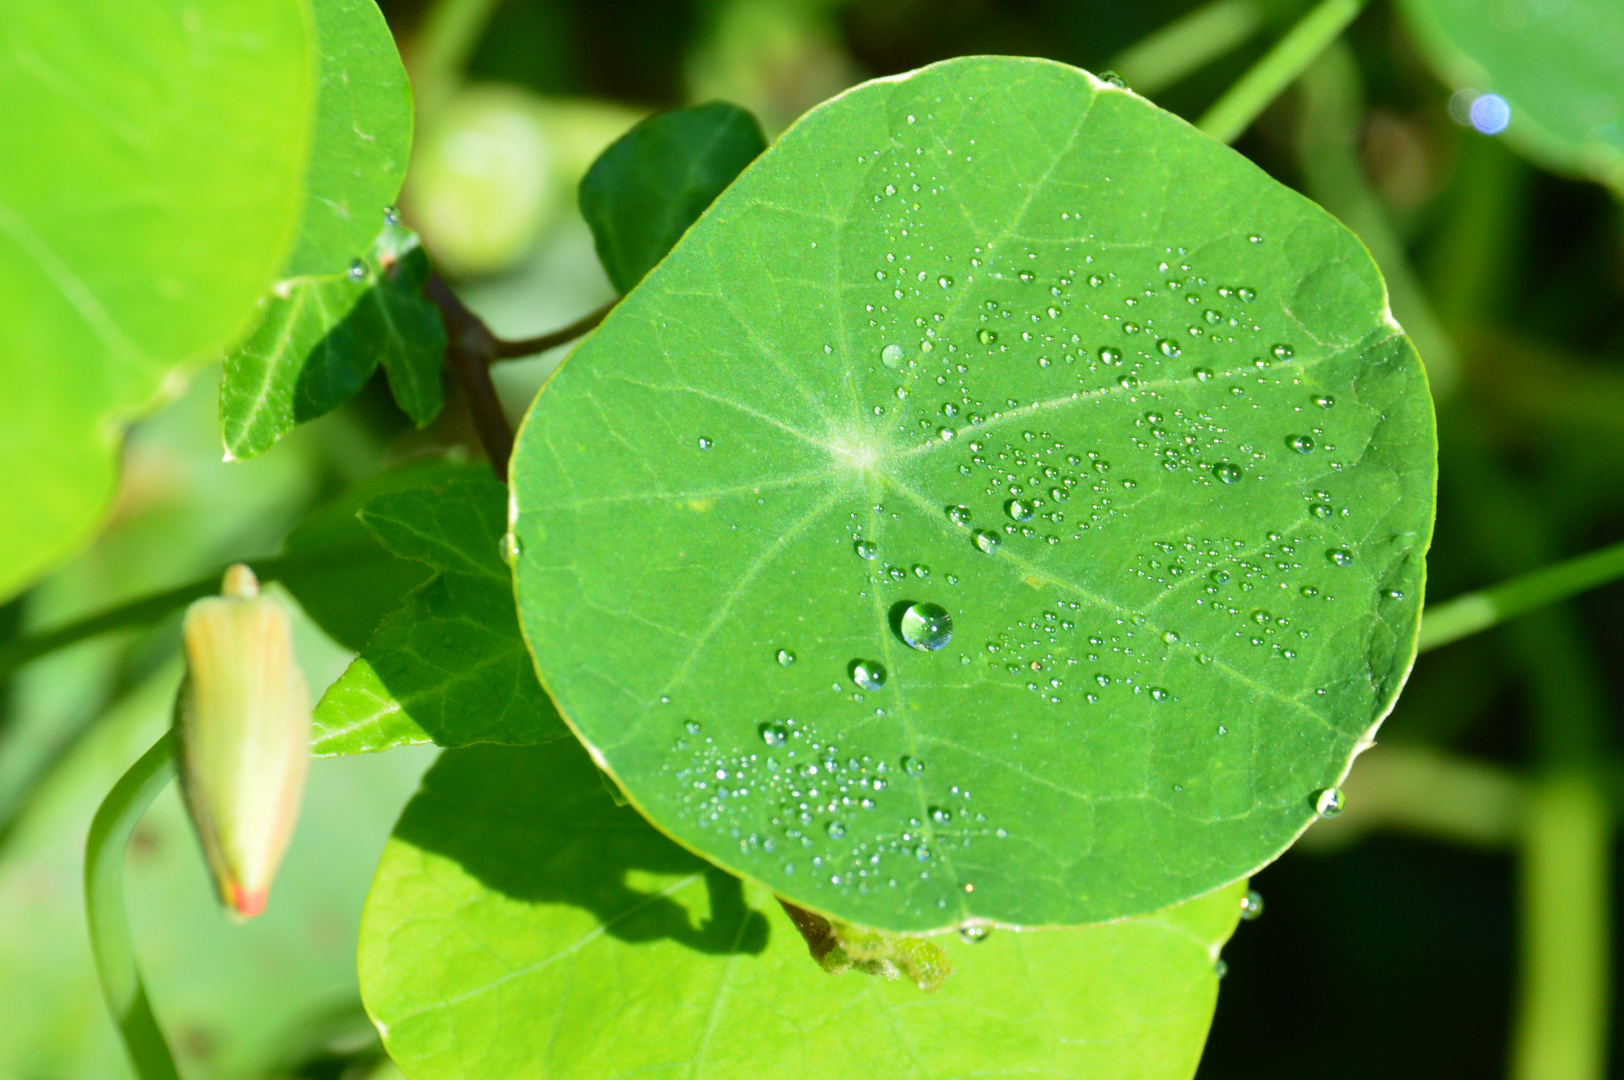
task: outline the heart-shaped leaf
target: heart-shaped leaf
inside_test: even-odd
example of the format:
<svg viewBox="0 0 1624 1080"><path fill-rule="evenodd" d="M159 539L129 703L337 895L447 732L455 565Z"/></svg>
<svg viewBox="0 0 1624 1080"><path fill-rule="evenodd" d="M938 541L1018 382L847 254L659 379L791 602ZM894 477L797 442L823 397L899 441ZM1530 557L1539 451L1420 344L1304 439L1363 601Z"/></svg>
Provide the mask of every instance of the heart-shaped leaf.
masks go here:
<svg viewBox="0 0 1624 1080"><path fill-rule="evenodd" d="M1025 933L994 932L979 943L940 940L955 970L935 992L857 972L829 976L809 957L807 945L767 890L729 876L677 847L627 808L613 806L585 752L568 740L532 749L483 747L445 753L403 815L381 861L363 920L360 954L363 995L393 1057L414 1080L505 1080L510 1077L684 1076L702 1080L773 1077L833 1080L853 1076L941 1079L986 1074L1121 1080L1183 1080L1194 1073L1218 989L1213 960L1237 923L1241 885L1161 913L1105 926Z"/></svg>
<svg viewBox="0 0 1624 1080"><path fill-rule="evenodd" d="M1276 856L1313 818L1317 793L1336 784L1391 704L1413 659L1435 480L1433 413L1419 359L1390 316L1378 271L1351 232L1243 158L1139 97L1059 63L1009 58L966 58L857 88L807 115L745 173L552 379L527 417L512 466L520 616L540 674L569 722L650 820L690 848L811 908L882 930L928 930L976 920L1021 925L1076 924L1153 911L1233 881Z"/></svg>
<svg viewBox="0 0 1624 1080"><path fill-rule="evenodd" d="M1613 0L1405 0L1401 5L1425 52L1447 82L1483 95L1465 104L1472 124L1486 133L1499 134L1540 164L1560 171L1590 176L1624 196L1624 60L1624 6Z"/></svg>

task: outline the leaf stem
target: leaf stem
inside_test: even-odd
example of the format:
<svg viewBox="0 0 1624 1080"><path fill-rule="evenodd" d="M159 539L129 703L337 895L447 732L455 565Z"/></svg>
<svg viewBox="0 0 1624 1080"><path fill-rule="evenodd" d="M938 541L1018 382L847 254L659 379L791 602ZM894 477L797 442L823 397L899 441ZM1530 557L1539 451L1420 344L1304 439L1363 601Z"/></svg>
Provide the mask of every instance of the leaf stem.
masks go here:
<svg viewBox="0 0 1624 1080"><path fill-rule="evenodd" d="M1264 109L1334 41L1361 11L1365 0L1321 0L1295 25L1202 116L1196 127L1224 143L1231 143L1244 132Z"/></svg>
<svg viewBox="0 0 1624 1080"><path fill-rule="evenodd" d="M530 356L544 352L582 336L600 324L620 301L616 298L561 329L547 334L525 339L512 340L496 339L494 360L514 359Z"/></svg>
<svg viewBox="0 0 1624 1080"><path fill-rule="evenodd" d="M112 788L97 811L88 835L85 858L84 883L90 942L107 1003L139 1080L179 1080L178 1070L148 1000L132 945L126 910L123 877L125 853L133 829L148 806L174 775L171 733L165 732Z"/></svg>
<svg viewBox="0 0 1624 1080"><path fill-rule="evenodd" d="M1606 1073L1610 939L1609 826L1607 807L1594 781L1580 773L1556 774L1536 784L1529 799L1521 871L1521 959L1520 998L1514 1027L1511 1069L1512 1080L1600 1080Z"/></svg>
<svg viewBox="0 0 1624 1080"><path fill-rule="evenodd" d="M1427 609L1424 614L1418 646L1421 652L1439 647L1534 610L1624 577L1624 541L1529 573L1488 589L1470 593Z"/></svg>
<svg viewBox="0 0 1624 1080"><path fill-rule="evenodd" d="M1115 72L1136 92L1148 96L1176 83L1213 60L1250 39L1262 25L1262 13L1256 0L1212 0L1206 4L1148 35L1119 53L1106 66Z"/></svg>
<svg viewBox="0 0 1624 1080"><path fill-rule="evenodd" d="M420 127L450 98L462 80L462 73L500 0L435 0L422 18L405 54L412 81Z"/></svg>
<svg viewBox="0 0 1624 1080"><path fill-rule="evenodd" d="M490 376L489 367L497 352L499 342L480 317L467 308L438 275L431 275L424 286L425 294L440 310L447 334L446 363L463 391L476 432L497 478L506 484L508 462L513 450L513 434Z"/></svg>

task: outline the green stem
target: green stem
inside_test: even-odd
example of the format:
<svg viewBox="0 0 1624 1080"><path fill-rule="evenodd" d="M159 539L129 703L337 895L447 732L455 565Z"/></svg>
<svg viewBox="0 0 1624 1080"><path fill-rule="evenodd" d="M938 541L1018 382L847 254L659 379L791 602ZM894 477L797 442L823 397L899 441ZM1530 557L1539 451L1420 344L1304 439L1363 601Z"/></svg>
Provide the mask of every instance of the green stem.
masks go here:
<svg viewBox="0 0 1624 1080"><path fill-rule="evenodd" d="M1176 83L1213 60L1250 39L1262 25L1262 12L1255 0L1213 0L1152 33L1118 54L1108 65L1135 91L1148 96Z"/></svg>
<svg viewBox="0 0 1624 1080"><path fill-rule="evenodd" d="M29 662L93 637L119 630L153 625L175 610L199 598L216 594L220 588L222 569L179 587L135 599L55 628L0 643L0 682ZM234 561L247 563L263 583L272 581L289 572L308 568L327 570L340 568L347 563L365 561L370 555L329 551Z"/></svg>
<svg viewBox="0 0 1624 1080"><path fill-rule="evenodd" d="M424 16L407 53L420 128L426 126L425 121L454 94L461 80L463 71L499 0L436 0Z"/></svg>
<svg viewBox="0 0 1624 1080"><path fill-rule="evenodd" d="M1583 774L1555 774L1535 786L1528 801L1528 817L1523 841L1521 991L1514 1031L1511 1076L1515 1080L1599 1080L1606 1075L1606 1035L1610 973L1609 878L1609 825L1606 805L1595 784Z"/></svg>
<svg viewBox="0 0 1624 1080"><path fill-rule="evenodd" d="M1204 132L1225 143L1231 143L1244 132L1264 109L1334 41L1361 11L1365 0L1320 0L1299 22L1202 116L1196 125Z"/></svg>
<svg viewBox="0 0 1624 1080"><path fill-rule="evenodd" d="M92 823L86 845L84 883L90 941L107 1004L140 1080L179 1080L178 1070L145 993L133 949L125 905L123 872L126 847L137 821L174 774L170 732L166 732L116 783L99 808Z"/></svg>
<svg viewBox="0 0 1624 1080"><path fill-rule="evenodd" d="M1421 651L1433 649L1494 626L1504 621L1624 577L1624 543L1619 543L1521 576L1489 589L1470 593L1427 609L1423 617L1419 645Z"/></svg>

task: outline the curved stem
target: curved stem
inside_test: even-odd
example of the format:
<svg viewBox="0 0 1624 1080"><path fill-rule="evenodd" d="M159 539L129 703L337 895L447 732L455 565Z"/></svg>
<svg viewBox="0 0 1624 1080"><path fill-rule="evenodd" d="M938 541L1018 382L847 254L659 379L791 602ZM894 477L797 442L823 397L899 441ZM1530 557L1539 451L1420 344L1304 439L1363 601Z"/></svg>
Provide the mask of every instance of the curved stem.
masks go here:
<svg viewBox="0 0 1624 1080"><path fill-rule="evenodd" d="M174 774L171 733L166 732L117 782L101 804L92 823L86 845L84 883L90 941L107 1004L140 1080L179 1080L177 1067L148 1001L133 950L125 905L123 872L126 848L134 827L155 796L165 787Z"/></svg>
<svg viewBox="0 0 1624 1080"><path fill-rule="evenodd" d="M1466 594L1448 602L1430 607L1424 613L1418 649L1425 651L1450 643L1515 617L1624 577L1624 541L1529 573L1488 589Z"/></svg>
<svg viewBox="0 0 1624 1080"><path fill-rule="evenodd" d="M522 358L544 352L582 336L597 326L620 301L616 298L565 327L559 330L532 338L515 340L495 339L493 360Z"/></svg>
<svg viewBox="0 0 1624 1080"><path fill-rule="evenodd" d="M1113 70L1135 91L1148 96L1176 83L1213 60L1250 39L1263 24L1262 12L1256 0L1212 0L1206 4L1150 34L1121 52L1105 66Z"/></svg>
<svg viewBox="0 0 1624 1080"><path fill-rule="evenodd" d="M1262 111L1334 41L1361 11L1365 0L1321 0L1295 26L1202 116L1196 127L1222 142L1231 143L1244 132Z"/></svg>

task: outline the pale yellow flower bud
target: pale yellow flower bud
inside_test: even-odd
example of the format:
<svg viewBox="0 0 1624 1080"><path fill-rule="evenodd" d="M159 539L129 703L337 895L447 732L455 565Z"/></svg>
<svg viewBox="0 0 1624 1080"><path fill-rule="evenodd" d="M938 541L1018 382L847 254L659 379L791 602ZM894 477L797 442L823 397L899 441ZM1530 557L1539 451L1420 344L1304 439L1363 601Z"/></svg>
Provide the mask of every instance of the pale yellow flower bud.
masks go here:
<svg viewBox="0 0 1624 1080"><path fill-rule="evenodd" d="M243 918L263 911L270 885L290 839L297 817L310 761L311 713L308 687L294 657L288 615L275 601L261 596L252 569L239 563L226 571L221 596L197 600L188 609L182 630L188 671L176 704L178 771L187 806L224 903Z"/></svg>

